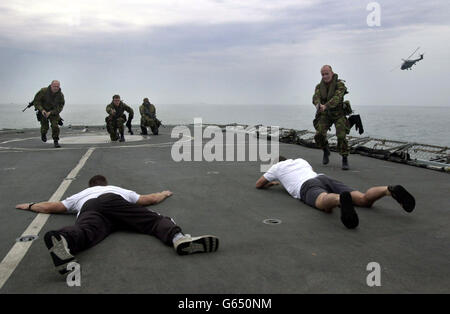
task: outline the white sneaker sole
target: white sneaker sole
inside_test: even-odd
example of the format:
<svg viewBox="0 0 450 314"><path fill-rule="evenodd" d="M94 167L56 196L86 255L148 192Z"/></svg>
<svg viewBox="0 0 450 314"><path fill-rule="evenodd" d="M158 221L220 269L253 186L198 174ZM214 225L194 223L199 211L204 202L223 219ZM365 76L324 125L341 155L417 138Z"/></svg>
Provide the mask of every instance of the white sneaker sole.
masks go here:
<svg viewBox="0 0 450 314"><path fill-rule="evenodd" d="M195 237L184 240L182 240L177 244L176 248L177 254L182 255L187 255L197 253L206 253L213 252L217 251L219 244L219 240L217 237L209 235L205 235L203 236Z"/></svg>
<svg viewBox="0 0 450 314"><path fill-rule="evenodd" d="M48 249L55 267L58 272L62 275L68 273L67 266L70 262L77 262L74 256L70 254L66 240L63 236L59 236L60 240L53 235L48 235L46 234L44 238Z"/></svg>

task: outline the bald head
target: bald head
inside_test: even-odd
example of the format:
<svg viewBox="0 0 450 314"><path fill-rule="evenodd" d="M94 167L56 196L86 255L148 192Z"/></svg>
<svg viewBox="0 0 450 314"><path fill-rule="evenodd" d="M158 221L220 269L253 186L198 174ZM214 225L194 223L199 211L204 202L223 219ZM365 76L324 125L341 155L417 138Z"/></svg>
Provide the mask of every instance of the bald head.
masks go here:
<svg viewBox="0 0 450 314"><path fill-rule="evenodd" d="M51 92L54 93L58 92L60 88L60 82L57 80L53 80L50 85L51 89Z"/></svg>
<svg viewBox="0 0 450 314"><path fill-rule="evenodd" d="M325 83L327 83L331 82L332 78L334 73L333 74L332 67L329 65L324 65L323 67L322 65L321 72L322 78Z"/></svg>
<svg viewBox="0 0 450 314"><path fill-rule="evenodd" d="M321 71L325 69L327 69L332 72L332 67L329 65L323 65L321 69Z"/></svg>

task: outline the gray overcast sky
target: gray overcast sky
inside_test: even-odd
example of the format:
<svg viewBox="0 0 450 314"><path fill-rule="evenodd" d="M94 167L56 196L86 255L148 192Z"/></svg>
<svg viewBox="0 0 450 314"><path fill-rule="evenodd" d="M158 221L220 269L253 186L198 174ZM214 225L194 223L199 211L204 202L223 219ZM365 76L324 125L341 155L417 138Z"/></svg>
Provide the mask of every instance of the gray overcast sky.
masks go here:
<svg viewBox="0 0 450 314"><path fill-rule="evenodd" d="M320 65L331 64L336 73L346 80L350 93L347 98L355 105L388 105L449 106L450 90L447 85L450 71L450 0L377 1L381 7L381 27L367 26L368 5L371 1L352 0L334 1L292 0L84 0L80 1L66 0L3 0L0 4L0 103L24 103L32 98L39 88L47 86L53 78L60 80L68 104L108 104L113 94L118 93L128 104L137 105L147 96L155 104L207 103L212 104L310 104L314 86L320 81ZM412 71L390 71L419 46L426 58L417 64Z"/></svg>

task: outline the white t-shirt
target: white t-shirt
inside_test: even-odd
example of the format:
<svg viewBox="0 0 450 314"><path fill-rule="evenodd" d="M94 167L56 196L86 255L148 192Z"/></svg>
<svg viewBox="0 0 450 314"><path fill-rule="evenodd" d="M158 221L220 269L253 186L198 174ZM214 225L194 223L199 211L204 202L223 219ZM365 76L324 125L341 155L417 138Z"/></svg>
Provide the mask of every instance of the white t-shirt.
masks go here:
<svg viewBox="0 0 450 314"><path fill-rule="evenodd" d="M138 201L140 195L133 191L124 189L116 186L107 185L109 186L96 186L88 188L80 192L69 197L62 201L63 204L69 212L77 212L77 216L85 202L93 198L96 198L103 194L110 193L116 194L121 196L127 201L134 204Z"/></svg>
<svg viewBox="0 0 450 314"><path fill-rule="evenodd" d="M309 163L303 159L299 158L294 160L290 159L275 164L264 174L265 180L271 181L278 180L288 192L291 196L297 199L300 199L300 189L304 182L317 176L317 173L313 171L313 170Z"/></svg>

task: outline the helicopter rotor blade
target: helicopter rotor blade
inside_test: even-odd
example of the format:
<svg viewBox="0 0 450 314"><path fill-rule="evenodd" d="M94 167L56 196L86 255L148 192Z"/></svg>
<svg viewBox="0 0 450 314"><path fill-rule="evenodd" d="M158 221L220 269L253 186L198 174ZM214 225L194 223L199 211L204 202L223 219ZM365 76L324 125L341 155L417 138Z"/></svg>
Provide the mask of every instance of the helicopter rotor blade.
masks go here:
<svg viewBox="0 0 450 314"><path fill-rule="evenodd" d="M411 55L406 58L407 60L418 51L416 50L419 50L420 48L420 45Z"/></svg>
<svg viewBox="0 0 450 314"><path fill-rule="evenodd" d="M389 71L391 72L401 67L402 64L401 64L399 65L398 65L391 70Z"/></svg>

